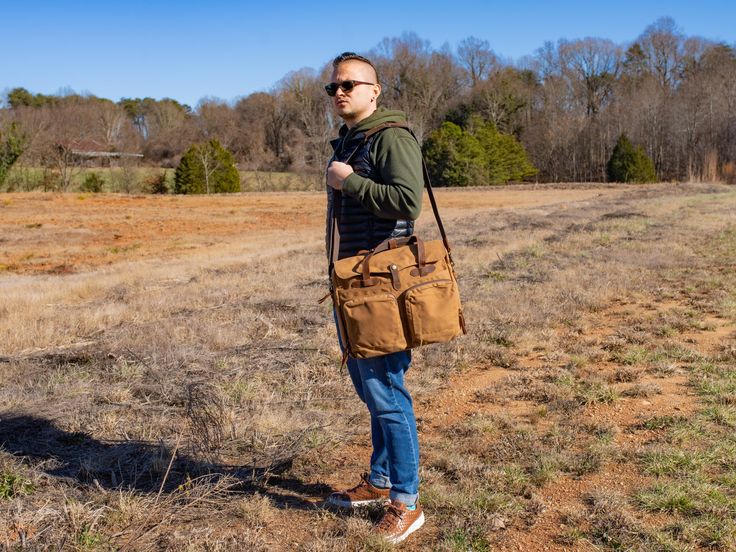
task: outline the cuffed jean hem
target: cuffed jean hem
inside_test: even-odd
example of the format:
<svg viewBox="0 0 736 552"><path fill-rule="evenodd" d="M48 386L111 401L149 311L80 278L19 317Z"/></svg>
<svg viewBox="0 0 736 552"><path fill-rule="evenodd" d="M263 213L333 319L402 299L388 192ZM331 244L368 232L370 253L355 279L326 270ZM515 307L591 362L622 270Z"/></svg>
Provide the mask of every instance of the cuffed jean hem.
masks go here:
<svg viewBox="0 0 736 552"><path fill-rule="evenodd" d="M417 502L418 498L418 493L414 494L394 492L393 489L390 493L390 499L400 502L408 506L412 506Z"/></svg>
<svg viewBox="0 0 736 552"><path fill-rule="evenodd" d="M369 481L373 486L384 489L392 487L389 477L372 473L371 473L369 477Z"/></svg>

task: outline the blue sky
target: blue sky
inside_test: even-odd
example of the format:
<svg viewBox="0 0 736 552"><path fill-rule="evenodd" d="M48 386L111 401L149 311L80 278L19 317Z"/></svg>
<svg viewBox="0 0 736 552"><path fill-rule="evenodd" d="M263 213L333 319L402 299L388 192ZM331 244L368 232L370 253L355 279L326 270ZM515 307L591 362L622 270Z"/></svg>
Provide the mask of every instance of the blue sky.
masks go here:
<svg viewBox="0 0 736 552"><path fill-rule="evenodd" d="M0 38L0 92L20 85L35 93L55 93L66 87L117 100L122 97L171 97L195 107L199 99L208 95L228 100L259 90L268 90L288 72L304 67L319 68L342 50L367 51L384 39L412 31L438 48L446 43L453 47L468 35L488 40L495 52L513 60L532 53L546 41L596 36L622 43L634 40L647 26L662 16L672 16L684 33L736 44L736 3L732 0L667 1L621 0L606 2L567 0L485 0L416 1L352 0L317 2L282 0L278 2L190 1L56 1L12 2L0 0L0 16L3 22Z"/></svg>

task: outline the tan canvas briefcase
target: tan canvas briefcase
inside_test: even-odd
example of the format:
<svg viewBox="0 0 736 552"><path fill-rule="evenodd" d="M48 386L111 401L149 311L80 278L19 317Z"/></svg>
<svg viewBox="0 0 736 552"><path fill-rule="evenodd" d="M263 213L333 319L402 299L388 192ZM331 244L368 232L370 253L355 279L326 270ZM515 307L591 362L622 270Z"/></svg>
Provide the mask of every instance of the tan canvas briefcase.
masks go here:
<svg viewBox="0 0 736 552"><path fill-rule="evenodd" d="M387 240L367 254L341 259L334 264L332 275L333 297L342 339L350 355L356 358L368 358L428 344L448 341L461 334L464 330L458 286L448 253L442 241L438 240L423 242L417 235L406 238Z"/></svg>
<svg viewBox="0 0 736 552"><path fill-rule="evenodd" d="M424 181L433 211L442 239L425 242L415 235L405 238L388 239L369 251L350 257L337 260L339 245L338 215L333 209L331 253L331 293L341 340L347 354L355 358L369 358L432 343L446 342L466 332L458 287L446 234L439 214L426 167L423 162ZM386 124L373 133L389 126L406 126L398 124ZM338 191L332 205L340 204Z"/></svg>

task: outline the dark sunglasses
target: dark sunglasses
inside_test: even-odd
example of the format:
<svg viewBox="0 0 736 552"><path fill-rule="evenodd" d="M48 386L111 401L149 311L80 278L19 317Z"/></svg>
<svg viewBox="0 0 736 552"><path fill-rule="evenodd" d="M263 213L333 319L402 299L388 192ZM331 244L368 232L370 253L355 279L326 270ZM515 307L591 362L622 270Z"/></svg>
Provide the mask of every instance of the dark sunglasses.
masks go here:
<svg viewBox="0 0 736 552"><path fill-rule="evenodd" d="M353 80L346 80L339 83L333 82L325 85L325 89L328 95L328 96L332 97L336 95L338 88L345 92L349 92L356 86L362 84L370 85L374 85L375 83Z"/></svg>

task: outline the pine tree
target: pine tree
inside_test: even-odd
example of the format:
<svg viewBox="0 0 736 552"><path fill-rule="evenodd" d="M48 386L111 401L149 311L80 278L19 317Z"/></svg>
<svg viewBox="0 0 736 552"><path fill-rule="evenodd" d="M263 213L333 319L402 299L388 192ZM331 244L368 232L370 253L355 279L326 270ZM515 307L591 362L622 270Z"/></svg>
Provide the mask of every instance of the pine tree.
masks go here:
<svg viewBox="0 0 736 552"><path fill-rule="evenodd" d="M479 140L486 154L487 184L499 184L511 181L517 181L534 176L538 172L529 161L523 146L513 135L503 134L499 132L493 123L483 121L474 117L471 121L471 131Z"/></svg>
<svg viewBox="0 0 736 552"><path fill-rule="evenodd" d="M630 181L644 183L657 181L656 169L652 160L646 153L643 146L637 146L635 150L634 166L631 173L632 179Z"/></svg>
<svg viewBox="0 0 736 552"><path fill-rule="evenodd" d="M423 148L425 159L431 179L439 186L467 186L484 184L486 172L486 155L480 142L473 136L454 123L446 122L439 129L432 133L426 141Z"/></svg>
<svg viewBox="0 0 736 552"><path fill-rule="evenodd" d="M625 134L621 134L615 146L606 168L608 181L613 182L634 182L643 183L656 181L656 171L652 161L641 146L634 147Z"/></svg>
<svg viewBox="0 0 736 552"><path fill-rule="evenodd" d="M430 176L438 185L459 186L501 184L513 180L521 180L536 175L537 171L529 161L525 150L514 136L500 133L492 123L484 121L478 117L471 117L468 121L468 128L464 129L451 122L446 122L426 140L423 149Z"/></svg>
<svg viewBox="0 0 736 552"><path fill-rule="evenodd" d="M175 172L174 187L174 193L189 194L240 192L240 178L231 153L222 146L218 140L214 139L206 143L192 145L183 156Z"/></svg>

